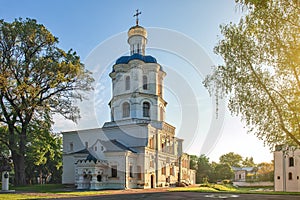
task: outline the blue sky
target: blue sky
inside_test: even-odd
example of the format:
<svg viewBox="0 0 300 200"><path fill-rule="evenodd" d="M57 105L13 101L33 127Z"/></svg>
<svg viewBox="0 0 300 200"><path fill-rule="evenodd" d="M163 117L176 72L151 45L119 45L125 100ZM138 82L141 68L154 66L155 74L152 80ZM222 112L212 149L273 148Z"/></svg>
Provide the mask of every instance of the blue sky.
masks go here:
<svg viewBox="0 0 300 200"><path fill-rule="evenodd" d="M238 21L242 14L239 8L235 5L234 0L212 0L208 1L200 0L154 0L150 1L136 0L117 0L107 1L91 0L87 1L71 0L53 0L49 1L31 0L24 1L8 0L0 0L0 17L6 21L11 21L18 17L27 18L35 18L40 23L44 24L60 41L59 45L63 50L74 49L82 59L88 63L92 52L107 41L112 41L118 35L122 36L135 22L133 15L136 9L141 9L140 26L156 31L160 28L175 31L194 42L203 50L214 65L221 63L222 59L213 53L213 48L217 43L220 36L219 25ZM200 155L204 140L211 122L205 118L211 119L213 106L207 92L202 85L202 76L195 76L191 66L187 61L175 55L157 50L149 49L148 54L154 55L165 68L169 76L173 74L182 76L191 88L201 105L197 104L200 124L195 134L203 135L203 137L197 137L186 149L188 153ZM217 137L213 138L215 141L209 152L204 152L213 160L218 161L219 156L232 151L245 157L253 156L256 162L270 161L272 157L267 147L263 147L263 142L258 140L255 136L247 134L240 121L226 112L222 129ZM166 99L169 103L167 109L167 120L179 130L183 123L182 117L175 115L188 107L181 106L176 93L176 88L171 89L173 78L166 79L170 87L166 93ZM97 76L98 84L102 81L108 84L102 94L106 95L101 100L104 106L104 112L108 111L107 101L110 97L109 79L99 80ZM77 128L72 123L64 121L60 118L57 118L56 130L63 130ZM108 114L104 114L100 122L109 120ZM181 132L177 134L188 142L189 138L183 138L187 135ZM107 50L112 51L117 47L113 46ZM150 44L151 35L147 35ZM124 43L119 45L126 45L126 37Z"/></svg>

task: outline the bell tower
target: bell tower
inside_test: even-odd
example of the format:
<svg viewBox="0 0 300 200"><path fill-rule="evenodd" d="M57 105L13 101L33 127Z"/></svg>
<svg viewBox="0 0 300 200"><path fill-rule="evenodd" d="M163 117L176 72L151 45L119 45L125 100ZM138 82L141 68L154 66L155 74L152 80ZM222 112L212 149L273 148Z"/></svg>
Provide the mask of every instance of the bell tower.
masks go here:
<svg viewBox="0 0 300 200"><path fill-rule="evenodd" d="M132 27L128 30L128 42L130 50L130 56L123 56L117 59L110 74L112 81L112 98L109 104L111 111L111 120L116 122L125 121L129 122L136 119L154 121L165 121L165 111L167 103L163 98L163 81L166 74L163 70L160 64L158 64L155 58L149 55L145 55L145 51L147 42L147 33L146 29L139 25L138 16L142 13L137 11L137 12L134 16L136 19L136 25Z"/></svg>

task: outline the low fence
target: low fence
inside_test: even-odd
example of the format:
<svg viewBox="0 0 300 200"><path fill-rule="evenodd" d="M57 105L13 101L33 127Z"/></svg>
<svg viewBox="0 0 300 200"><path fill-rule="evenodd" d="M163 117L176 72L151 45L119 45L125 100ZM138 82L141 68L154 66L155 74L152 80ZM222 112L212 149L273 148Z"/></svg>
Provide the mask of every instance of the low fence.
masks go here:
<svg viewBox="0 0 300 200"><path fill-rule="evenodd" d="M270 186L274 186L274 182L269 181L267 182L233 182L234 187L235 186L244 187L263 187Z"/></svg>

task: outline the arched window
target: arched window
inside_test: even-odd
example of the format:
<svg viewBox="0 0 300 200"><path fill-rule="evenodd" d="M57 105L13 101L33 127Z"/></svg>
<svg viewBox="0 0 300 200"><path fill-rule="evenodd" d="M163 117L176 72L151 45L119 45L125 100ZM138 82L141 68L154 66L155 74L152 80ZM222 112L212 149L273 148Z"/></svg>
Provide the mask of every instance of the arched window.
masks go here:
<svg viewBox="0 0 300 200"><path fill-rule="evenodd" d="M143 78L143 89L146 90L148 89L148 81L147 76L144 75Z"/></svg>
<svg viewBox="0 0 300 200"><path fill-rule="evenodd" d="M128 102L124 102L126 103L123 103L122 107L123 113L123 117L129 117L130 115L130 104Z"/></svg>
<svg viewBox="0 0 300 200"><path fill-rule="evenodd" d="M126 76L125 81L125 88L126 90L130 90L130 76Z"/></svg>
<svg viewBox="0 0 300 200"><path fill-rule="evenodd" d="M100 182L102 181L102 176L101 175L97 175L97 181Z"/></svg>
<svg viewBox="0 0 300 200"><path fill-rule="evenodd" d="M293 157L289 157L289 167L293 167L294 165L294 158Z"/></svg>
<svg viewBox="0 0 300 200"><path fill-rule="evenodd" d="M150 117L150 103L148 102L144 102L143 105L143 117Z"/></svg>

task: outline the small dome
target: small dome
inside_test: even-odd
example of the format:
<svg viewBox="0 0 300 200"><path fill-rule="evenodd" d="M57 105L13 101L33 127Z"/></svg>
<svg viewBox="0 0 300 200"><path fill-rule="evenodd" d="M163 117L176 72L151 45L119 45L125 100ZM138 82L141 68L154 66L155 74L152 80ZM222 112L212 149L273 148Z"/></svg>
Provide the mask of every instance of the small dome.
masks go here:
<svg viewBox="0 0 300 200"><path fill-rule="evenodd" d="M128 38L133 37L131 36L139 35L144 37L147 38L147 33L146 29L141 26L137 25L132 27L131 27L128 32Z"/></svg>

